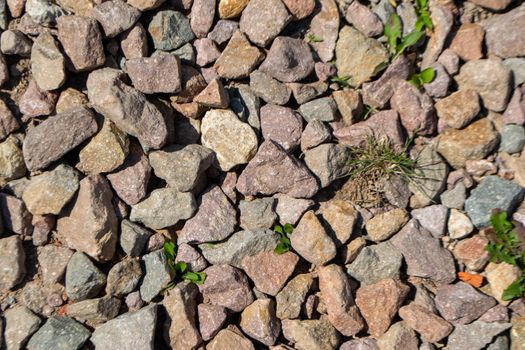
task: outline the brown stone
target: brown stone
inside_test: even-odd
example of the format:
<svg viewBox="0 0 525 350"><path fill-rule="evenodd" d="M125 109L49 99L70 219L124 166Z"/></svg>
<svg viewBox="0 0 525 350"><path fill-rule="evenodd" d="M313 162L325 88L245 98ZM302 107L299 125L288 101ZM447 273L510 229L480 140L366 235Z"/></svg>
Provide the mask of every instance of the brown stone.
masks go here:
<svg viewBox="0 0 525 350"><path fill-rule="evenodd" d="M5 102L0 98L0 141L6 138L10 134L18 129L20 125Z"/></svg>
<svg viewBox="0 0 525 350"><path fill-rule="evenodd" d="M225 19L234 18L240 15L244 9L248 4L250 0L219 0L218 11L219 9L219 15L221 19Z"/></svg>
<svg viewBox="0 0 525 350"><path fill-rule="evenodd" d="M264 54L256 47L251 45L244 34L240 31L236 31L230 40L220 56L215 62L214 67L217 71L218 75L224 78L231 79L238 79L247 77L264 58Z"/></svg>
<svg viewBox="0 0 525 350"><path fill-rule="evenodd" d="M462 60L466 61L479 59L483 57L483 46L484 32L483 27L475 23L464 23L457 31L454 36L450 46L450 49L454 51Z"/></svg>
<svg viewBox="0 0 525 350"><path fill-rule="evenodd" d="M332 239L327 234L321 223L313 211L309 211L304 214L291 236L291 243L294 250L303 258L313 264L318 265L323 265L333 259L336 255L336 246Z"/></svg>
<svg viewBox="0 0 525 350"><path fill-rule="evenodd" d="M439 119L438 124L438 128L441 129L448 127L460 129L468 125L478 114L481 108L478 94L472 90L460 90L436 102L435 106Z"/></svg>
<svg viewBox="0 0 525 350"><path fill-rule="evenodd" d="M308 17L314 10L316 4L315 0L282 0L284 4L285 4L287 8L292 14L296 20L299 20Z"/></svg>
<svg viewBox="0 0 525 350"><path fill-rule="evenodd" d="M160 93L166 93L175 94L181 91L181 70L180 59L175 54L159 54L152 57L144 57L127 60L126 64L127 72L130 77L135 88L140 91L147 94Z"/></svg>
<svg viewBox="0 0 525 350"><path fill-rule="evenodd" d="M252 338L268 346L274 345L280 333L281 325L275 314L275 302L271 299L259 299L255 301L244 310L241 315L240 326L243 331Z"/></svg>
<svg viewBox="0 0 525 350"><path fill-rule="evenodd" d="M432 343L438 342L451 333L454 327L449 323L440 317L434 314L424 307L413 302L399 309L399 314L406 324L422 335L424 339Z"/></svg>
<svg viewBox="0 0 525 350"><path fill-rule="evenodd" d="M27 88L24 92L19 101L19 110L24 116L32 118L33 117L49 115L53 113L58 96L57 92L48 91L44 91L39 88L35 80L31 80Z"/></svg>
<svg viewBox="0 0 525 350"><path fill-rule="evenodd" d="M324 220L327 225L325 226L332 237L337 247L339 247L347 243L353 233L354 227L358 219L359 214L355 208L347 201L339 199L333 199L329 201L321 203L320 211Z"/></svg>
<svg viewBox="0 0 525 350"><path fill-rule="evenodd" d="M456 259L462 263L466 265L469 270L480 271L488 262L490 257L486 247L488 243L488 239L480 235L476 235L472 237L464 240L459 241L454 248L453 253Z"/></svg>

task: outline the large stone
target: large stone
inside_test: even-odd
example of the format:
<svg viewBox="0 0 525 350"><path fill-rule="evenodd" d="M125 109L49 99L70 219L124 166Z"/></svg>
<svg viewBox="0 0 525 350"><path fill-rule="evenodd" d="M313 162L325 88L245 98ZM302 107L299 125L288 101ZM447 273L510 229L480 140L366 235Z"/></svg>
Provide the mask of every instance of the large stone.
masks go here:
<svg viewBox="0 0 525 350"><path fill-rule="evenodd" d="M368 236L372 241L377 242L385 240L389 238L396 233L407 223L409 219L408 214L405 209L397 208L375 216L371 219L366 222L366 228Z"/></svg>
<svg viewBox="0 0 525 350"><path fill-rule="evenodd" d="M490 223L490 217L493 209L500 209L508 212L512 212L522 200L525 193L525 189L513 182L502 179L496 176L488 176L473 190L465 203L465 210L474 225L478 228L487 227Z"/></svg>
<svg viewBox="0 0 525 350"><path fill-rule="evenodd" d="M140 91L146 94L161 93L166 93L175 94L181 91L181 67L180 60L175 54L159 54L152 57L144 57L131 59L126 62L126 66L127 72L135 88Z"/></svg>
<svg viewBox="0 0 525 350"><path fill-rule="evenodd" d="M239 312L243 310L254 301L254 299L246 275L240 269L227 265L214 265L203 271L207 275L205 282L198 287L204 297L209 299L211 304L225 307L235 312Z"/></svg>
<svg viewBox="0 0 525 350"><path fill-rule="evenodd" d="M318 320L282 320L282 326L283 334L285 338L295 345L295 348L305 350L335 350L340 342L340 336L336 329L334 328L326 318L323 317Z"/></svg>
<svg viewBox="0 0 525 350"><path fill-rule="evenodd" d="M319 208L324 222L324 226L328 233L332 238L337 247L339 247L347 243L354 231L354 228L359 219L359 214L352 204L344 200L338 199L333 199L326 202L321 203Z"/></svg>
<svg viewBox="0 0 525 350"><path fill-rule="evenodd" d="M147 254L142 257L142 265L144 273L144 277L140 286L140 294L142 299L149 302L159 294L171 281L173 277L173 272L169 265L167 256L162 249Z"/></svg>
<svg viewBox="0 0 525 350"><path fill-rule="evenodd" d="M109 68L105 68L96 71L90 74L87 81L88 96L91 103L95 109L113 122L121 130L130 135L137 137L144 147L157 149L162 147L166 143L169 136L170 124L163 114L155 105L148 101L142 93L135 89L125 84L122 80L124 76L121 71Z"/></svg>
<svg viewBox="0 0 525 350"><path fill-rule="evenodd" d="M153 304L134 312L128 312L96 328L91 338L91 342L95 345L96 349L106 350L117 349L129 350L133 349L154 350L155 348L154 342L157 318L157 304Z"/></svg>
<svg viewBox="0 0 525 350"><path fill-rule="evenodd" d="M196 300L198 293L198 289L195 284L185 281L177 285L169 291L163 301L164 306L168 314L169 320L169 344L174 349L193 349L199 346L202 340L196 325L196 318L197 307Z"/></svg>
<svg viewBox="0 0 525 350"><path fill-rule="evenodd" d="M226 308L220 306L208 304L198 304L198 311L199 329L203 340L207 341L211 339L220 331L226 320L228 316L228 312Z"/></svg>
<svg viewBox="0 0 525 350"><path fill-rule="evenodd" d="M312 35L322 38L322 42L314 42L310 44L317 53L319 57L323 62L332 61L337 39L339 34L340 18L338 7L336 1L332 0L320 0L317 5L317 7L310 23L310 31Z"/></svg>
<svg viewBox="0 0 525 350"><path fill-rule="evenodd" d="M258 299L252 303L252 304L245 308L241 315L240 326L245 333L252 338L266 345L271 346L275 343L280 333L281 327L280 321L276 318L275 311L275 302L270 299Z"/></svg>
<svg viewBox="0 0 525 350"><path fill-rule="evenodd" d="M399 279L401 265L403 261L403 257L399 250L388 241L375 245L367 246L362 249L357 257L348 267L348 274L359 281L363 285L367 285L376 283L386 278Z"/></svg>
<svg viewBox="0 0 525 350"><path fill-rule="evenodd" d="M272 41L284 28L291 18L286 7L281 0L251 0L242 13L240 20L240 30L245 33L252 42L259 46L264 47Z"/></svg>
<svg viewBox="0 0 525 350"><path fill-rule="evenodd" d="M94 7L90 15L95 18L101 25L106 38L113 38L132 27L139 18L142 13L122 0L115 0L108 2L104 2Z"/></svg>
<svg viewBox="0 0 525 350"><path fill-rule="evenodd" d="M133 292L138 284L142 276L142 270L138 259L125 259L114 265L109 271L107 277L107 284L105 290L107 295L122 296Z"/></svg>
<svg viewBox="0 0 525 350"><path fill-rule="evenodd" d="M33 77L40 88L45 91L57 89L63 85L66 80L65 64L65 60L53 36L47 30L37 37L32 47L31 56L31 69Z"/></svg>
<svg viewBox="0 0 525 350"><path fill-rule="evenodd" d="M52 316L47 321L30 339L27 345L27 349L38 350L59 349L76 350L81 348L83 344L87 341L91 334L89 330L79 323L68 317L56 316Z"/></svg>
<svg viewBox="0 0 525 350"><path fill-rule="evenodd" d="M279 235L273 231L267 230L260 230L256 231L240 231L233 234L230 238L223 242L214 244L203 244L199 246L204 257L207 261L214 265L221 264L228 264L236 267L241 268L243 259L248 256L256 255L256 253L273 251L279 241Z"/></svg>
<svg viewBox="0 0 525 350"><path fill-rule="evenodd" d="M493 151L498 145L500 138L491 121L486 118L482 118L462 130L450 129L445 130L439 135L437 146L437 150L447 161L450 165L456 169L462 168L468 160L474 160L483 159Z"/></svg>
<svg viewBox="0 0 525 350"><path fill-rule="evenodd" d="M198 38L202 38L206 36L210 30L214 22L215 11L216 7L216 0L194 0L192 5L191 14L190 24L192 30Z"/></svg>
<svg viewBox="0 0 525 350"><path fill-rule="evenodd" d="M332 133L329 127L323 122L319 120L315 119L306 125L301 136L301 151L305 151L313 148L325 142L329 141L332 137Z"/></svg>
<svg viewBox="0 0 525 350"><path fill-rule="evenodd" d="M162 150L149 153L150 164L153 168L156 176L166 181L168 185L182 192L190 191L199 184L205 171L211 166L214 158L212 151L205 147L195 144L185 145L187 146L177 145L170 146Z"/></svg>
<svg viewBox="0 0 525 350"><path fill-rule="evenodd" d="M286 85L273 78L268 74L259 70L255 70L250 75L250 88L254 94L262 99L269 104L283 105L287 103L291 96L291 89Z"/></svg>
<svg viewBox="0 0 525 350"><path fill-rule="evenodd" d="M511 93L511 73L509 69L499 61L492 59L481 59L479 60L469 61L462 66L459 74L456 78L458 82L460 89L470 89L475 91L479 94L484 106L488 109L497 112L501 112L505 110ZM525 14L525 10L522 12Z"/></svg>
<svg viewBox="0 0 525 350"><path fill-rule="evenodd" d="M509 23L521 23L525 18L525 6L522 5L504 14L497 15L484 22L483 24L486 34L485 42L489 53L494 54L500 57L504 58L525 56L525 34L523 26L519 26L509 25Z"/></svg>
<svg viewBox="0 0 525 350"><path fill-rule="evenodd" d="M37 252L38 254L38 262L40 266L41 274L43 283L50 285L60 282L64 276L68 263L74 252L67 248L50 244L38 248Z"/></svg>
<svg viewBox="0 0 525 350"><path fill-rule="evenodd" d="M23 145L24 159L29 170L33 171L45 168L79 145L97 131L97 125L94 118L94 114L87 108L81 107L81 108L58 114L45 120L37 126L28 130Z"/></svg>
<svg viewBox="0 0 525 350"><path fill-rule="evenodd" d="M109 260L113 257L116 247L118 227L118 223L112 201L112 193L109 185L106 179L100 175L89 176L80 181L80 186L77 197L65 210L57 222L57 232L62 241L70 248L86 253L98 261L104 262Z"/></svg>
<svg viewBox="0 0 525 350"><path fill-rule="evenodd" d="M249 2L249 0L219 0L218 10L221 19L225 19L232 18L236 17L241 14Z"/></svg>
<svg viewBox="0 0 525 350"><path fill-rule="evenodd" d="M126 59L130 60L136 58L146 57L148 54L148 45L146 35L146 31L141 23L137 23L132 28L120 35L121 40L120 45L121 49Z"/></svg>
<svg viewBox="0 0 525 350"><path fill-rule="evenodd" d="M201 139L203 146L210 148L216 153L219 164L223 171L227 171L239 164L244 164L250 161L256 153L258 144L256 134L247 123L241 122L232 110L212 110L207 112L202 121L201 127L202 137Z"/></svg>
<svg viewBox="0 0 525 350"><path fill-rule="evenodd" d="M240 350L255 350L253 343L247 338L243 335L241 331L237 329L234 325L233 327L224 329L219 332L208 344L206 347L209 350L225 350L234 348Z"/></svg>
<svg viewBox="0 0 525 350"><path fill-rule="evenodd" d="M125 162L129 152L129 140L126 134L120 130L109 120L105 120L100 132L92 138L82 149L79 153L79 162L77 167L85 173L92 174L97 174L110 172L115 170Z"/></svg>
<svg viewBox="0 0 525 350"><path fill-rule="evenodd" d="M268 229L272 227L278 217L274 210L275 204L275 199L271 197L267 197L265 198L261 198L250 201L245 200L241 200L239 204L240 214L240 225L243 229L248 230Z"/></svg>
<svg viewBox="0 0 525 350"><path fill-rule="evenodd" d="M52 2L44 0L29 0L25 2L25 7L26 13L30 16L32 20L44 26L50 26L54 25L59 17L67 14L67 11L66 11L56 4Z"/></svg>
<svg viewBox="0 0 525 350"><path fill-rule="evenodd" d="M5 317L5 329L4 333L6 349L18 350L24 348L25 343L31 335L37 331L41 323L41 319L25 306L19 306L6 310L4 315Z"/></svg>
<svg viewBox="0 0 525 350"><path fill-rule="evenodd" d="M276 38L273 42L265 60L260 66L260 70L283 82L289 83L302 80L312 73L314 68L314 60L310 48L304 40L281 36Z"/></svg>
<svg viewBox="0 0 525 350"><path fill-rule="evenodd" d="M303 117L307 122L311 122L313 120L320 120L326 122L330 122L336 120L338 115L337 112L337 105L332 97L324 97L322 98L316 99L301 105L299 108L299 111Z"/></svg>
<svg viewBox="0 0 525 350"><path fill-rule="evenodd" d="M148 227L154 229L160 229L175 225L181 220L186 220L193 216L197 208L195 198L191 192L180 192L175 189L169 188L163 188L152 191L148 198L132 206L129 220L141 222Z"/></svg>
<svg viewBox="0 0 525 350"><path fill-rule="evenodd" d="M57 92L41 90L34 79L31 79L26 89L18 101L19 111L27 118L31 118L41 116L46 116L52 114L55 110L55 106L58 96Z"/></svg>
<svg viewBox="0 0 525 350"><path fill-rule="evenodd" d="M68 68L74 72L81 72L90 71L103 65L106 59L102 39L102 35L99 29L97 21L93 18L77 16L62 16L57 20L58 26L58 38L61 43L68 60Z"/></svg>
<svg viewBox="0 0 525 350"><path fill-rule="evenodd" d="M24 236L30 236L33 230L32 219L32 215L27 209L23 201L15 196L8 195L4 193L0 193L0 207L3 220L3 225L6 230Z"/></svg>
<svg viewBox="0 0 525 350"><path fill-rule="evenodd" d="M452 127L450 128L460 129L466 126L477 116L480 111L480 106L478 94L473 90L460 90L436 102L435 106L439 120L439 128Z"/></svg>
<svg viewBox="0 0 525 350"><path fill-rule="evenodd" d="M296 198L311 198L318 190L318 186L315 177L309 172L305 166L292 155L288 155L285 150L271 140L266 140L259 148L257 153L240 175L237 184L237 188L243 195L255 195L257 194L270 195L277 193L283 193Z"/></svg>
<svg viewBox="0 0 525 350"><path fill-rule="evenodd" d="M149 24L148 29L153 41L155 49L167 51L170 51L178 48L194 39L195 35L191 28L189 19L180 12L169 10L157 12Z"/></svg>
<svg viewBox="0 0 525 350"><path fill-rule="evenodd" d="M377 347L381 350L401 349L408 350L415 350L419 349L418 344L418 339L415 333L412 329L407 326L405 322L401 321L396 323L389 328L387 332L377 339Z"/></svg>
<svg viewBox="0 0 525 350"><path fill-rule="evenodd" d="M347 175L350 171L351 149L343 145L332 143L320 145L305 152L304 160L307 166L318 179L321 187L322 188L329 186L332 182Z"/></svg>
<svg viewBox="0 0 525 350"><path fill-rule="evenodd" d="M409 136L414 134L421 135L431 135L436 131L437 125L437 120L432 100L427 94L422 92L408 81L398 82L390 103L393 109L399 113L400 119L403 126L406 130Z"/></svg>
<svg viewBox="0 0 525 350"><path fill-rule="evenodd" d="M219 186L213 186L205 191L199 199L197 205L198 209L195 215L191 219L187 220L183 228L178 235L178 243L188 243L197 244L211 242L221 241L225 239L233 233L237 223L236 216L236 210L230 203L228 199Z"/></svg>
<svg viewBox="0 0 525 350"><path fill-rule="evenodd" d="M238 79L247 77L264 58L264 54L260 52L258 48L251 45L242 32L236 31L231 38L222 53L216 61L214 65L218 75L221 77L229 79Z"/></svg>
<svg viewBox="0 0 525 350"><path fill-rule="evenodd" d="M379 16L375 13L367 6L362 4L358 1L352 1L348 6L345 12L345 16L346 20L362 33L369 37L374 37L383 34L383 24Z"/></svg>
<svg viewBox="0 0 525 350"><path fill-rule="evenodd" d="M21 239L16 235L0 239L0 288L9 290L22 281L26 273L25 260L25 253L23 248Z"/></svg>
<svg viewBox="0 0 525 350"><path fill-rule="evenodd" d="M387 278L371 285L363 286L357 290L356 297L356 303L368 326L368 331L373 337L378 337L385 333L390 326L393 319L409 293L409 287L401 282L390 278Z"/></svg>
<svg viewBox="0 0 525 350"><path fill-rule="evenodd" d="M440 317L434 314L424 307L414 302L413 302L399 309L399 315L407 325L415 330L427 341L433 343L439 342L441 340L451 333L454 327L449 323Z"/></svg>
<svg viewBox="0 0 525 350"><path fill-rule="evenodd" d="M405 227L390 240L395 247L403 254L407 265L407 273L412 276L427 278L439 283L449 283L455 280L456 276L456 272L454 260L450 251L442 247L440 240L435 238L415 220L411 220Z"/></svg>
<svg viewBox="0 0 525 350"><path fill-rule="evenodd" d="M32 43L30 39L24 35L25 34L18 30L6 30L1 34L0 39L0 49L3 54L10 55L16 55L24 57L30 56Z"/></svg>
<svg viewBox="0 0 525 350"><path fill-rule="evenodd" d="M86 321L94 325L103 323L117 316L122 302L118 299L113 297L101 297L103 298L90 299L67 305L66 310L68 316L76 319L82 322Z"/></svg>
<svg viewBox="0 0 525 350"><path fill-rule="evenodd" d="M493 338L511 327L511 323L497 323L499 322L488 323L481 321L476 321L467 325L460 325L455 328L448 338L448 348L451 350L479 350L483 349L491 342Z"/></svg>
<svg viewBox="0 0 525 350"><path fill-rule="evenodd" d="M276 309L276 314L279 319L292 319L299 318L302 306L310 289L314 282L312 274L299 274L286 284L286 285L276 296L276 300L277 304Z"/></svg>
<svg viewBox="0 0 525 350"><path fill-rule="evenodd" d="M334 264L319 268L319 280L320 298L326 308L328 315L328 320L339 332L345 336L353 336L364 328L365 323L359 312L359 310L354 301L348 277L341 267Z"/></svg>
<svg viewBox="0 0 525 350"><path fill-rule="evenodd" d="M366 36L352 27L348 26L344 26L340 31L335 50L338 72L338 76L349 76L348 84L358 88L362 83L369 81L374 75L375 76L382 66L388 62L388 54L385 48L380 43L373 39Z"/></svg>
<svg viewBox="0 0 525 350"><path fill-rule="evenodd" d="M281 146L287 151L292 151L300 144L303 125L303 120L301 116L289 107L284 107L271 104L267 104L260 109L260 121L262 134L265 140L271 139L272 140Z"/></svg>
<svg viewBox="0 0 525 350"><path fill-rule="evenodd" d="M335 257L336 253L336 246L334 242L326 232L321 223L313 211L309 211L304 214L291 236L291 243L294 250L298 252L298 254L306 260L315 265L324 265Z"/></svg>
<svg viewBox="0 0 525 350"><path fill-rule="evenodd" d="M489 263L486 268L486 273L487 281L490 287L490 293L500 304L505 305L509 305L509 300L503 300L503 295L506 289L519 278L522 274L519 267L503 262L497 264L493 263Z"/></svg>
<svg viewBox="0 0 525 350"><path fill-rule="evenodd" d="M246 256L242 261L242 267L248 276L254 283L256 288L263 293L274 296L283 288L287 280L293 273L299 261L299 257L295 254L291 252L287 252L283 254L277 254L274 252L262 252L252 256ZM277 266L281 267L278 269L274 268Z"/></svg>
<svg viewBox="0 0 525 350"><path fill-rule="evenodd" d="M97 296L106 283L106 275L99 270L87 256L77 251L69 260L66 271L65 280L65 290L69 298L76 301L82 301Z"/></svg>

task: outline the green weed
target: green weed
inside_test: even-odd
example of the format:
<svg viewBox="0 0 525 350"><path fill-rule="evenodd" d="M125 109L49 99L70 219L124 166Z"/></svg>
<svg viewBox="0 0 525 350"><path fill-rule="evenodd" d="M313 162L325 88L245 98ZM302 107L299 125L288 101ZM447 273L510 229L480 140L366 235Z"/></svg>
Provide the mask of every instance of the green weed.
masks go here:
<svg viewBox="0 0 525 350"><path fill-rule="evenodd" d="M280 235L280 239L278 244L274 250L275 254L283 254L291 250L292 248L290 238L291 233L292 235L293 229L294 229L292 225L288 223L287 223L283 226L279 225L275 225L273 229L274 231Z"/></svg>
<svg viewBox="0 0 525 350"><path fill-rule="evenodd" d="M166 241L163 246L164 253L168 260L168 264L171 271L174 276L172 280L163 290L162 293L174 287L176 283L182 280L187 280L197 284L203 284L206 278L206 274L202 272L197 272L189 271L188 268L187 263L183 262L175 262L177 248L174 242L170 241Z"/></svg>
<svg viewBox="0 0 525 350"><path fill-rule="evenodd" d="M351 78L348 76L344 76L340 77L338 76L334 76L336 77L332 77L330 80L331 83L336 83L341 87L347 87L349 86L349 82L347 81Z"/></svg>
<svg viewBox="0 0 525 350"><path fill-rule="evenodd" d="M434 68L430 67L429 67L418 73L413 74L410 80L408 81L418 88L420 88L425 84L427 84L433 81L435 77L435 72Z"/></svg>

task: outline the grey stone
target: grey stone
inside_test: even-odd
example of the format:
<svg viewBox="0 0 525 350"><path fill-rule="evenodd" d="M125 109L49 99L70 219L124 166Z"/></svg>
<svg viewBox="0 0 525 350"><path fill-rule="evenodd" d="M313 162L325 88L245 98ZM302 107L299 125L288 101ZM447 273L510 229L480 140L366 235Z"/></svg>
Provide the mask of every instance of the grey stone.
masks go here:
<svg viewBox="0 0 525 350"><path fill-rule="evenodd" d="M304 152L317 146L331 139L332 134L328 126L323 122L319 120L315 119L307 124L300 138L301 142L301 151Z"/></svg>
<svg viewBox="0 0 525 350"><path fill-rule="evenodd" d="M56 24L57 18L67 14L67 12L59 6L54 3L47 0L27 0L25 8L27 14L36 22L42 25L47 26L51 25Z"/></svg>
<svg viewBox="0 0 525 350"><path fill-rule="evenodd" d="M323 39L322 42L309 43L317 53L322 62L330 62L333 58L337 39L339 34L340 20L340 13L336 1L332 0L322 0L318 2L318 4L310 23L310 33Z"/></svg>
<svg viewBox="0 0 525 350"><path fill-rule="evenodd" d="M214 265L221 264L227 264L241 268L242 259L247 256L251 256L264 251L271 251L275 248L279 241L279 235L273 231L267 230L249 231L248 230L236 232L225 241L220 243L212 244L202 244L198 246L207 261Z"/></svg>
<svg viewBox="0 0 525 350"><path fill-rule="evenodd" d="M448 348L451 350L480 350L490 343L494 337L511 327L511 323L486 323L482 321L476 321L467 325L458 325L450 335L448 339Z"/></svg>
<svg viewBox="0 0 525 350"><path fill-rule="evenodd" d="M140 221L148 227L154 229L160 229L175 225L181 220L185 220L191 217L195 212L197 208L196 202L193 194L188 192L185 193L169 188L158 189L153 191L148 198L132 206L130 217L131 221Z"/></svg>
<svg viewBox="0 0 525 350"><path fill-rule="evenodd" d="M242 121L247 122L256 130L260 130L261 127L260 122L260 101L259 97L255 95L248 85L240 84L234 88L229 90L230 94L230 107L239 117Z"/></svg>
<svg viewBox="0 0 525 350"><path fill-rule="evenodd" d="M149 154L149 159L156 176L165 180L169 186L174 188L182 192L187 192L192 190L199 182L204 172L211 166L214 159L213 152L209 149L200 145L194 144L184 146L176 145L170 146L162 150L153 152Z"/></svg>
<svg viewBox="0 0 525 350"><path fill-rule="evenodd" d="M142 276L142 270L139 261L136 259L125 259L114 265L109 271L107 277L106 294L109 295L120 296L128 294L134 291Z"/></svg>
<svg viewBox="0 0 525 350"><path fill-rule="evenodd" d="M294 319L299 318L302 306L311 287L312 287L314 281L312 274L300 274L295 277L287 283L287 284L276 296L276 314L279 319Z"/></svg>
<svg viewBox="0 0 525 350"><path fill-rule="evenodd" d="M22 241L18 235L0 239L0 289L6 289L8 290L12 288L22 281L26 273L25 260L25 253L22 245Z"/></svg>
<svg viewBox="0 0 525 350"><path fill-rule="evenodd" d="M79 301L91 298L97 296L106 284L106 275L97 268L87 256L80 252L76 252L70 259L67 266L65 278L65 289L67 294L70 299Z"/></svg>
<svg viewBox="0 0 525 350"><path fill-rule="evenodd" d="M215 25L212 31L208 33L207 37L212 40L219 45L221 45L229 41L233 34L233 33L237 31L239 24L235 21L230 20L226 20L220 19Z"/></svg>
<svg viewBox="0 0 525 350"><path fill-rule="evenodd" d="M109 350L114 349L131 350L136 349L151 350L155 350L154 340L157 318L157 304L153 304L134 312L129 312L118 317L96 328L90 340L95 346L97 350Z"/></svg>
<svg viewBox="0 0 525 350"><path fill-rule="evenodd" d="M67 306L67 315L76 319L82 322L88 321L92 324L97 324L105 322L112 319L117 316L122 302L119 299L109 296L101 298L84 300Z"/></svg>
<svg viewBox="0 0 525 350"><path fill-rule="evenodd" d="M503 60L503 64L510 70L511 70L513 74L513 78L514 86L515 87L519 86L525 82L525 58L510 58Z"/></svg>
<svg viewBox="0 0 525 350"><path fill-rule="evenodd" d="M314 120L318 120L326 122L334 121L337 117L338 113L337 105L332 97L323 97L303 104L299 107L299 111L303 117L307 122Z"/></svg>
<svg viewBox="0 0 525 350"><path fill-rule="evenodd" d="M52 316L47 321L30 339L27 345L28 348L34 350L75 350L80 349L90 336L90 332L83 326L79 323L68 317Z"/></svg>
<svg viewBox="0 0 525 350"><path fill-rule="evenodd" d="M506 152L510 154L517 153L521 153L522 149L525 144L525 128L520 125L507 124L509 125L504 125L501 134L500 151Z"/></svg>
<svg viewBox="0 0 525 350"><path fill-rule="evenodd" d="M241 31L247 35L252 42L259 46L264 47L280 33L291 19L286 7L280 0L254 0L249 2L247 6L242 13L239 25Z"/></svg>
<svg viewBox="0 0 525 350"><path fill-rule="evenodd" d="M415 30L415 25L418 18L415 7L412 3L405 2L400 4L396 9L397 13L401 19L403 26L403 37Z"/></svg>
<svg viewBox="0 0 525 350"><path fill-rule="evenodd" d="M173 51L173 52L180 60L182 64L189 65L195 65L196 61L196 56L195 51L192 44L188 43Z"/></svg>
<svg viewBox="0 0 525 350"><path fill-rule="evenodd" d="M107 38L113 38L132 27L139 18L142 13L122 0L114 0L112 1L104 2L94 7L90 14L101 24L104 33Z"/></svg>
<svg viewBox="0 0 525 350"><path fill-rule="evenodd" d="M466 192L466 187L462 182L458 182L454 187L442 193L440 197L441 203L445 206L449 208L462 209L465 202L467 193Z"/></svg>
<svg viewBox="0 0 525 350"><path fill-rule="evenodd" d="M157 12L151 21L148 27L148 30L153 40L155 48L161 50L168 51L176 49L189 42L196 37L192 30L188 18L181 13L176 11L166 10Z"/></svg>
<svg viewBox="0 0 525 350"><path fill-rule="evenodd" d="M259 70L256 70L250 74L250 88L255 94L266 102L278 105L282 105L286 104L289 100L291 96L291 90L287 86L273 78L268 74Z"/></svg>
<svg viewBox="0 0 525 350"><path fill-rule="evenodd" d="M5 329L4 333L6 350L19 350L24 348L26 342L32 334L33 334L38 330L42 320L31 311L31 310L24 306L19 306L17 307L6 310L4 315L5 319Z"/></svg>
<svg viewBox="0 0 525 350"><path fill-rule="evenodd" d="M305 152L304 160L307 166L318 179L322 188L329 186L334 180L341 178L348 174L350 170L351 149L343 145L332 143L320 145Z"/></svg>
<svg viewBox="0 0 525 350"><path fill-rule="evenodd" d="M364 247L356 258L351 264L347 266L349 275L366 285L375 283L383 279L388 278L399 279L401 265L403 261L403 257L397 248L388 241L374 245L365 247Z"/></svg>
<svg viewBox="0 0 525 350"><path fill-rule="evenodd" d="M236 210L230 203L228 199L219 186L214 186L204 191L198 201L198 209L195 215L186 222L183 227L178 236L178 243L193 243L198 244L208 242L214 242L224 240L233 233L237 223L236 216Z"/></svg>
<svg viewBox="0 0 525 350"><path fill-rule="evenodd" d="M277 198L276 212L279 218L279 222L284 224L289 223L295 225L299 220L303 214L315 204L314 200L306 199L294 198L284 194L278 194L274 196Z"/></svg>
<svg viewBox="0 0 525 350"><path fill-rule="evenodd" d="M418 209L411 210L411 216L418 220L419 224L428 231L435 237L438 238L442 237L445 233L446 228L449 215L449 210L446 206L437 204L426 207Z"/></svg>
<svg viewBox="0 0 525 350"><path fill-rule="evenodd" d="M427 44L421 64L422 68L426 68L433 64L438 59L439 55L442 51L454 23L454 16L451 9L441 4L435 3L430 6L431 19L433 24L433 34Z"/></svg>
<svg viewBox="0 0 525 350"><path fill-rule="evenodd" d="M417 220L411 220L405 227L390 240L393 245L402 253L407 265L407 273L412 276L428 278L438 283L450 283L456 279L456 270L454 260L452 254L446 249L441 246L440 240L433 237L430 232L421 227Z"/></svg>
<svg viewBox="0 0 525 350"><path fill-rule="evenodd" d="M188 244L183 243L177 246L177 254L174 262L185 262L189 270L196 272L202 271L208 266L208 262L204 258L197 249Z"/></svg>
<svg viewBox="0 0 525 350"><path fill-rule="evenodd" d="M504 14L495 16L482 23L486 33L485 38L485 42L489 53L504 58L525 56L525 29L521 26L509 26L508 23L522 23L525 17L525 6L522 5Z"/></svg>
<svg viewBox="0 0 525 350"><path fill-rule="evenodd" d="M144 251L149 238L153 233L149 230L139 225L128 220L124 219L121 223L120 245L124 251L128 256L134 257L141 256Z"/></svg>
<svg viewBox="0 0 525 350"><path fill-rule="evenodd" d="M311 83L289 83L288 86L292 91L293 95L295 99L298 104L303 104L317 97L318 97L326 92L328 88L328 84L323 81L319 81Z"/></svg>
<svg viewBox="0 0 525 350"><path fill-rule="evenodd" d="M496 176L487 176L470 194L465 203L465 210L474 225L478 228L487 227L490 223L490 217L493 209L500 209L509 213L513 211L521 201L525 192L525 189L513 182L502 179Z"/></svg>
<svg viewBox="0 0 525 350"><path fill-rule="evenodd" d="M362 33L369 37L373 37L383 33L383 24L381 20L378 15L373 12L368 6L362 4L358 1L352 1L349 5L345 12L345 19Z"/></svg>
<svg viewBox="0 0 525 350"><path fill-rule="evenodd" d="M240 214L240 225L243 229L256 231L259 230L270 229L273 225L277 218L277 214L275 212L275 198L259 198L251 201L241 200L239 204Z"/></svg>
<svg viewBox="0 0 525 350"><path fill-rule="evenodd" d="M168 264L168 260L163 250L161 249L143 256L142 259L144 277L140 286L140 293L143 300L149 302L159 294L162 289L166 287L173 277L172 272Z"/></svg>

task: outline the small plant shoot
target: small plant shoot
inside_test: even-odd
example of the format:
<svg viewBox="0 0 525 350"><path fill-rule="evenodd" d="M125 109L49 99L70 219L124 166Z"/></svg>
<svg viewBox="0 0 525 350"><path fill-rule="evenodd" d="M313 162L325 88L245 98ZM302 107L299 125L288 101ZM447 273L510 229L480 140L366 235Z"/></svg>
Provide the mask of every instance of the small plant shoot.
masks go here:
<svg viewBox="0 0 525 350"><path fill-rule="evenodd" d="M290 238L291 233L292 235L293 229L294 229L292 225L288 223L287 223L283 226L279 225L275 225L273 230L280 235L280 239L278 244L274 250L275 254L283 254L291 250L292 248Z"/></svg>
<svg viewBox="0 0 525 350"><path fill-rule="evenodd" d="M163 250L165 255L168 260L168 264L171 271L174 277L170 283L164 288L163 293L168 290L174 287L176 283L182 280L187 280L197 284L203 284L206 278L206 274L202 272L197 272L189 271L188 268L187 263L183 262L175 262L177 248L174 242L170 241L166 241L163 246Z"/></svg>
<svg viewBox="0 0 525 350"><path fill-rule="evenodd" d="M341 87L348 87L349 85L348 81L350 78L349 76L345 76L339 77L340 76L335 76L330 79L330 82L338 84Z"/></svg>
<svg viewBox="0 0 525 350"><path fill-rule="evenodd" d="M415 73L411 78L409 81L411 83L418 88L420 88L425 84L427 84L433 81L435 77L435 72L434 68L430 67L425 69L419 73Z"/></svg>
<svg viewBox="0 0 525 350"><path fill-rule="evenodd" d="M308 34L307 36L307 40L310 42L315 43L323 42L323 39L320 37L312 34Z"/></svg>
<svg viewBox="0 0 525 350"><path fill-rule="evenodd" d="M509 220L505 211L494 211L491 217L491 223L492 227L488 232L488 236L490 241L486 248L489 253L491 261L495 263L504 262L518 267L523 275L507 287L503 293L502 299L508 301L522 297L525 292L525 227L518 222Z"/></svg>

